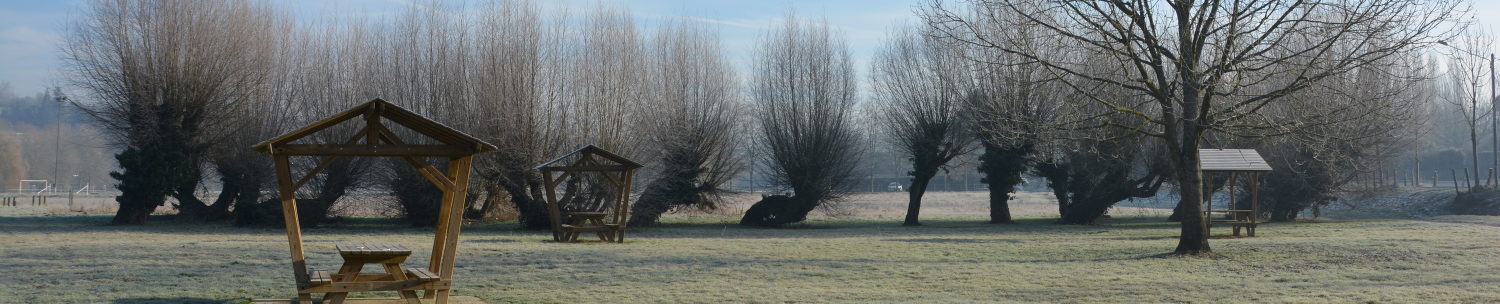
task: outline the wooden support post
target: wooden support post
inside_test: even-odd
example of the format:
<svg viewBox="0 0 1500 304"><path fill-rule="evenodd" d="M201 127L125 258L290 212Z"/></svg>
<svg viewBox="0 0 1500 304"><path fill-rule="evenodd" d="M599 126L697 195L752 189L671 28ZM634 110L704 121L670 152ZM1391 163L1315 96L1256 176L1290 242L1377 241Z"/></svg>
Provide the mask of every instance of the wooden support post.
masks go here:
<svg viewBox="0 0 1500 304"><path fill-rule="evenodd" d="M620 206L616 222L619 226L617 233L614 239L618 243L623 243L626 233L630 208L629 207L630 191L632 186L634 169L624 170L622 175L623 185L621 191Z"/></svg>
<svg viewBox="0 0 1500 304"><path fill-rule="evenodd" d="M556 181L552 176L553 171L543 170L542 174L544 178L544 190L546 202L555 242L564 242L561 231L561 221L560 210L555 193L556 189L557 183L561 182L562 177L558 177Z"/></svg>
<svg viewBox="0 0 1500 304"><path fill-rule="evenodd" d="M1238 173L1234 172L1229 172L1226 183L1227 193L1226 192L1227 200L1226 210L1240 210L1235 196L1236 184ZM1232 211L1225 214L1225 218L1231 220L1236 220L1235 215ZM1234 231L1238 232L1237 227ZM1238 237L1238 233L1234 234ZM1212 220L1210 217L1208 220Z"/></svg>
<svg viewBox="0 0 1500 304"><path fill-rule="evenodd" d="M300 228L300 224L295 196L295 189L291 188L292 182L288 155L272 155L275 159L276 174L280 188L278 194L281 204L284 222L288 238L290 253L293 264L295 281L299 291L309 285L308 275ZM304 303L311 303L311 294L299 293L298 298Z"/></svg>
<svg viewBox="0 0 1500 304"><path fill-rule="evenodd" d="M467 193L472 162L472 155L451 159L448 170L448 178L455 181L453 188L448 190L443 203L444 209L447 213L448 222L443 245L444 249L441 260L441 268L437 269L441 280L449 281L453 280L453 270L455 262L458 238L462 224L462 212ZM447 303L452 288L437 290L436 303Z"/></svg>
<svg viewBox="0 0 1500 304"><path fill-rule="evenodd" d="M1254 237L1258 225L1259 211L1259 198L1258 194L1259 190L1259 173L1251 173L1250 188L1251 186L1251 208L1252 212L1250 216L1251 225L1247 232L1248 237Z"/></svg>

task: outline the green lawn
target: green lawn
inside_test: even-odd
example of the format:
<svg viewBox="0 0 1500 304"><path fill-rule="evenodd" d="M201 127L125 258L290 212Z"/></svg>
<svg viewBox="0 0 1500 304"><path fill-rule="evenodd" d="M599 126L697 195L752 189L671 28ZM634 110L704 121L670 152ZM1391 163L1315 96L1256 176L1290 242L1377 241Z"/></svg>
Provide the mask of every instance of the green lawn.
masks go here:
<svg viewBox="0 0 1500 304"><path fill-rule="evenodd" d="M541 232L515 230L511 223L466 226L458 256L456 293L504 303L820 302L1259 302L1500 303L1500 218L1447 216L1416 220L1372 219L1267 224L1255 238L1213 240L1214 256L1184 257L1164 255L1175 245L1178 226L1151 215L1119 217L1101 226L1056 226L1037 213L1015 225L983 225L981 212L968 215L938 212L921 227L901 227L893 215L820 216L803 226L779 229L742 228L731 214L672 215L667 226L633 230L625 244L556 244ZM284 233L278 229L158 222L142 227L105 227L106 216L7 211L0 206L0 270L0 303L235 303L251 298L287 298L293 291ZM352 219L336 227L305 230L310 264L325 269L337 267L333 244L340 242L387 242L424 251L431 243L431 230L404 227L387 219ZM409 263L426 260L426 253L417 253Z"/></svg>

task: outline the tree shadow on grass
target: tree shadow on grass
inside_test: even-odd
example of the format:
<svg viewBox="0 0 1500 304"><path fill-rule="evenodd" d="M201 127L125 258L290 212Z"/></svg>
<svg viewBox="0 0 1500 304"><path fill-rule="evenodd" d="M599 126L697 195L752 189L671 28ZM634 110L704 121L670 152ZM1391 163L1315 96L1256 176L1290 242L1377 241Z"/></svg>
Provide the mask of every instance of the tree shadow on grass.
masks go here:
<svg viewBox="0 0 1500 304"><path fill-rule="evenodd" d="M1104 225L1055 225L1050 218L1033 218L1017 220L1015 224L990 224L979 218L948 218L923 220L924 225L912 227L901 226L900 222L887 219L843 219L817 220L795 225L776 228L741 226L734 222L704 223L668 223L658 226L629 228L631 237L637 239L723 238L727 239L800 238L889 237L938 237L948 235L1000 234L1015 234L1019 235L1069 233L1094 234L1137 229L1169 229L1177 227L1178 223L1166 222L1160 217L1116 217L1106 221ZM151 223L143 226L105 226L111 217L102 215L91 216L9 216L0 221L0 234L14 233L125 232L184 235L216 234L277 235L286 233L281 227L239 227L226 223L206 223L176 220L169 217L153 217ZM374 234L397 236L429 236L435 234L431 227L412 227L399 218L359 218L349 217L322 227L303 229L303 234L328 237L363 236ZM515 222L465 225L463 234L471 236L509 235L514 236L549 236L549 230L520 230Z"/></svg>
<svg viewBox="0 0 1500 304"><path fill-rule="evenodd" d="M919 243L957 244L977 244L1000 243L1005 243L1012 244L1021 243L1024 241L1009 239L980 239L966 238L962 239L942 238L929 238L925 239L913 238L906 238L904 239L883 239L880 241Z"/></svg>
<svg viewBox="0 0 1500 304"><path fill-rule="evenodd" d="M171 216L153 216L147 225L133 226L120 226L106 225L112 217L100 215L70 216L10 216L0 217L0 234L9 233L133 232L142 233L188 235L209 234L233 234L272 235L285 233L283 226L259 226L245 227L235 226L228 222L213 222L207 223L173 219ZM336 236L355 235L367 235L373 233L393 235L432 235L435 231L430 227L413 227L398 218L344 218L332 224L316 227L302 229L304 234Z"/></svg>
<svg viewBox="0 0 1500 304"><path fill-rule="evenodd" d="M208 304L235 303L240 302L232 299L211 299L203 298L181 297L170 297L166 298L134 298L116 299L112 304L169 304Z"/></svg>
<svg viewBox="0 0 1500 304"><path fill-rule="evenodd" d="M1015 224L990 224L981 219L931 219L923 221L924 225L912 227L901 226L899 221L872 219L832 220L817 221L795 226L773 228L742 226L735 223L669 223L652 227L630 228L635 237L648 239L695 238L707 237L733 239L780 238L790 237L805 238L832 238L882 236L893 237L915 237L984 234L1045 234L1068 233L1096 234L1112 231L1147 229L1170 229L1178 227L1178 223L1166 222L1160 217L1125 217L1113 219L1105 225L1060 225L1052 224L1053 219L1042 218L1017 220Z"/></svg>

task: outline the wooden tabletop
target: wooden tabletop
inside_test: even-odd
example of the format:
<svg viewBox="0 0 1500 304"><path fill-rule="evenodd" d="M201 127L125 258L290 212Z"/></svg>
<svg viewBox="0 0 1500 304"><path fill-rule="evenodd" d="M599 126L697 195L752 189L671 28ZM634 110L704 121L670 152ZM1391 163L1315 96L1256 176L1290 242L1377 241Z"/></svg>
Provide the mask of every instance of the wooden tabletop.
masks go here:
<svg viewBox="0 0 1500 304"><path fill-rule="evenodd" d="M390 244L338 244L336 247L341 256L407 256L411 254L411 250L400 245Z"/></svg>
<svg viewBox="0 0 1500 304"><path fill-rule="evenodd" d="M602 212L573 212L571 213L567 213L571 216L577 218L603 218L609 214Z"/></svg>

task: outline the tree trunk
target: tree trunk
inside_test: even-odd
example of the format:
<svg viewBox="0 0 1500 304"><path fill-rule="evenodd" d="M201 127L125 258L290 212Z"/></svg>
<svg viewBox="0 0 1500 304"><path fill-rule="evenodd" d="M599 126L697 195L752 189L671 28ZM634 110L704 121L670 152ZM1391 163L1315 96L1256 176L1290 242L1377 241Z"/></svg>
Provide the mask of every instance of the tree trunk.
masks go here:
<svg viewBox="0 0 1500 304"><path fill-rule="evenodd" d="M440 188L430 182L415 169L404 163L392 161L394 177L391 181L390 188L398 203L403 209L405 218L412 226L425 227L432 227L436 225L440 215L441 203L444 193ZM438 169L440 173L447 166L444 165ZM331 205L333 201L324 202Z"/></svg>
<svg viewBox="0 0 1500 304"><path fill-rule="evenodd" d="M919 216L921 205L921 200L927 189L931 180L937 174L937 169L934 165L929 168L915 168L913 176L912 185L908 192L909 200L908 209L902 226L920 226Z"/></svg>
<svg viewBox="0 0 1500 304"><path fill-rule="evenodd" d="M1102 198L1090 198L1084 199L1074 198L1072 202L1061 215L1056 224L1075 225L1095 225L1099 219L1104 216L1109 208L1119 201Z"/></svg>
<svg viewBox="0 0 1500 304"><path fill-rule="evenodd" d="M120 206L115 215L112 219L109 225L144 225L147 221L148 216L154 211L155 207L149 203L131 202L127 202L128 199L123 195L116 198L120 202Z"/></svg>
<svg viewBox="0 0 1500 304"><path fill-rule="evenodd" d="M1181 210L1181 233L1178 244L1174 252L1180 254L1203 254L1211 252L1208 241L1208 232L1202 212L1203 193L1202 189L1203 181L1199 166L1198 146L1195 140L1191 140L1193 144L1183 145L1178 154L1175 170L1178 178L1180 199L1177 209Z"/></svg>
<svg viewBox="0 0 1500 304"><path fill-rule="evenodd" d="M514 172L496 179L509 195L516 209L521 228L532 230L551 229L551 224L545 200L539 175L534 177L525 172Z"/></svg>
<svg viewBox="0 0 1500 304"><path fill-rule="evenodd" d="M173 190L173 186L179 181L183 171L176 167L177 161L182 155L181 149L174 149L160 145L146 145L138 147L132 147L114 155L123 172L111 172L110 176L120 182L115 186L121 193L116 199L120 206L110 224L115 225L144 225L149 215L158 207L164 204L165 199Z"/></svg>
<svg viewBox="0 0 1500 304"><path fill-rule="evenodd" d="M500 210L500 207L508 202L509 195L506 190L497 183L486 181L481 181L479 186L474 189L483 189L483 200L478 202L479 206L478 210L465 209L465 218L472 220L482 220L498 218L497 212ZM479 197L477 194L470 197Z"/></svg>
<svg viewBox="0 0 1500 304"><path fill-rule="evenodd" d="M1008 202L1010 198L1010 194L1013 192L1013 188L1000 188L995 185L989 185L990 217L989 223L996 224L1010 224L1014 223L1011 213L1008 207Z"/></svg>
<svg viewBox="0 0 1500 304"><path fill-rule="evenodd" d="M697 196L696 192L692 190L691 180L681 180L670 176L652 180L643 191L640 197L631 207L629 226L652 226L657 224L661 216L676 207L691 205Z"/></svg>
<svg viewBox="0 0 1500 304"><path fill-rule="evenodd" d="M1031 144L1022 144L1009 148L983 142L984 150L980 158L979 171L985 175L981 181L989 186L990 218L989 223L1000 224L1006 224L1013 223L1012 216L1009 210L1008 202L1015 187L1020 184L1022 180L1021 175L1027 168L1029 164L1028 158L1034 148Z"/></svg>

